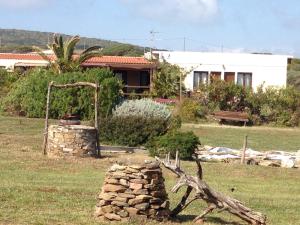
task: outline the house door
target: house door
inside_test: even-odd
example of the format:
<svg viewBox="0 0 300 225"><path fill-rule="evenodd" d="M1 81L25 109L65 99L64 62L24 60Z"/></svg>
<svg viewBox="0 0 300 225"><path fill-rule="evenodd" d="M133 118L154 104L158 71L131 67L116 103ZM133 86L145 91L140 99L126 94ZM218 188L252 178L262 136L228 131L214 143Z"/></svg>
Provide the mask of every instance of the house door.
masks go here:
<svg viewBox="0 0 300 225"><path fill-rule="evenodd" d="M210 75L210 82L212 83L216 80L221 80L221 72L211 72Z"/></svg>
<svg viewBox="0 0 300 225"><path fill-rule="evenodd" d="M235 72L225 72L224 76L224 80L227 82L235 82Z"/></svg>

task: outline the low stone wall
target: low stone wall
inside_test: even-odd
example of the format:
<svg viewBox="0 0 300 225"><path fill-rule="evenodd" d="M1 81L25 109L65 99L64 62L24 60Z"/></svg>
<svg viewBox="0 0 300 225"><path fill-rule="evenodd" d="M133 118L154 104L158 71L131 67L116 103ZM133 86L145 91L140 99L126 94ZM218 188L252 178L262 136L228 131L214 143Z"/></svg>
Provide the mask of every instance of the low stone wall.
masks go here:
<svg viewBox="0 0 300 225"><path fill-rule="evenodd" d="M124 165L114 164L109 170L106 175L102 190L98 197L98 202L96 206L95 216L100 220L119 221L129 220L130 218L145 219L152 219L162 221L160 220L168 219L170 211L169 208L169 202L165 187L161 169L157 162L150 162L139 165Z"/></svg>
<svg viewBox="0 0 300 225"><path fill-rule="evenodd" d="M88 156L96 154L96 128L92 127L80 125L70 125L66 126L54 125L50 125L48 132L48 136L47 155L50 157L57 157L76 156L81 157Z"/></svg>

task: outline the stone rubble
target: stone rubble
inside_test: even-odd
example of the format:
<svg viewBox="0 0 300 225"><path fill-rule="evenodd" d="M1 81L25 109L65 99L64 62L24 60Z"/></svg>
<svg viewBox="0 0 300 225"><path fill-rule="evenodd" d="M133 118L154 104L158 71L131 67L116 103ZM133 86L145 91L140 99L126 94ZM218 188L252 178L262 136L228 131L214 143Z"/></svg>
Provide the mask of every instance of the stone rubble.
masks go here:
<svg viewBox="0 0 300 225"><path fill-rule="evenodd" d="M96 206L95 215L99 220L118 221L126 221L132 218L144 220L145 219L152 219L160 221L168 219L170 213L168 196L166 192L161 169L158 162L149 162L139 165L122 165L116 164L111 167L106 174L102 190L98 197L98 201Z"/></svg>

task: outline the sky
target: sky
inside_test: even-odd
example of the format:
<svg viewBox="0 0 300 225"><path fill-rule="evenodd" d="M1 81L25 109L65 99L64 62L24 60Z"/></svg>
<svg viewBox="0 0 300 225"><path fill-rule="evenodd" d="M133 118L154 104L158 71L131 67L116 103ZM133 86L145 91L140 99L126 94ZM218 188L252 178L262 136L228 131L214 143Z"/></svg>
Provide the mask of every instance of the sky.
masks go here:
<svg viewBox="0 0 300 225"><path fill-rule="evenodd" d="M279 54L287 54L300 57L300 0L294 0L0 0L0 28L10 28L61 33L106 39L170 50L203 51L246 52L265 52Z"/></svg>

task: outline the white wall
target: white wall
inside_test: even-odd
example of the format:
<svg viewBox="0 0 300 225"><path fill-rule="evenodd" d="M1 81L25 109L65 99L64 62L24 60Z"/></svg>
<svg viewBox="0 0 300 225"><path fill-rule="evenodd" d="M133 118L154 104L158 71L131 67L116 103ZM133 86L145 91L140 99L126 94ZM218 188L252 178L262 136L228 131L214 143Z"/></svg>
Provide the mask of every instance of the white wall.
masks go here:
<svg viewBox="0 0 300 225"><path fill-rule="evenodd" d="M16 65L17 66L28 65L28 66L32 65L33 66L41 66L39 67L47 66L48 64L48 62L44 60L28 60L10 59L0 59L0 67L4 67L5 69L9 71L13 71Z"/></svg>
<svg viewBox="0 0 300 225"><path fill-rule="evenodd" d="M292 58L292 56L282 55L251 54L239 53L225 53L203 52L180 52L158 51L154 51L153 54L158 54L160 61L164 59L171 64L175 64L191 72L187 76L185 80L186 89L193 90L193 77L194 71L222 72L221 78L224 79L224 72L235 72L235 82L237 81L237 72L247 72L252 73L252 87L254 90L261 84L265 83L265 86L285 87L287 78L287 64L288 58Z"/></svg>

